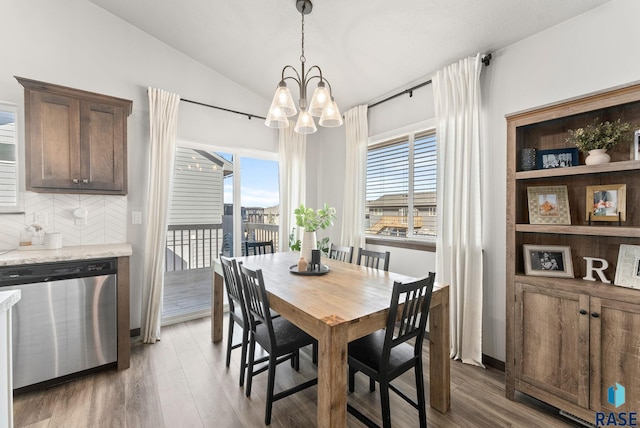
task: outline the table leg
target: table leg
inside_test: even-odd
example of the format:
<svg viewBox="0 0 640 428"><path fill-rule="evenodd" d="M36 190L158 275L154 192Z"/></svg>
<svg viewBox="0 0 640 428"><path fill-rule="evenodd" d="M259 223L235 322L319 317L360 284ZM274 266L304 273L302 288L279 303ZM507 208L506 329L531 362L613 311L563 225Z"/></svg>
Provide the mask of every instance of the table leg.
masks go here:
<svg viewBox="0 0 640 428"><path fill-rule="evenodd" d="M211 319L211 338L212 342L220 342L223 337L223 284L223 277L218 272L214 272L212 296L212 303L211 307L212 312Z"/></svg>
<svg viewBox="0 0 640 428"><path fill-rule="evenodd" d="M429 317L430 364L430 406L443 413L447 412L450 407L450 342L449 309L449 288L447 287L434 292Z"/></svg>
<svg viewBox="0 0 640 428"><path fill-rule="evenodd" d="M319 351L318 364L318 395L317 422L318 428L330 427L335 428L346 427L347 401L347 360L348 344L346 324L337 324L332 326L327 324L318 342Z"/></svg>

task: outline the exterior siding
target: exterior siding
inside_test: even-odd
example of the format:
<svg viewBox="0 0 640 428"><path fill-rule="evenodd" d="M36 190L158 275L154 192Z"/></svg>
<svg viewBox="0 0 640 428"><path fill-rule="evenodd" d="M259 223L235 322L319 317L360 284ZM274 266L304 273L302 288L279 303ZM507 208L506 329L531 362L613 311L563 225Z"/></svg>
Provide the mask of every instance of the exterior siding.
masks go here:
<svg viewBox="0 0 640 428"><path fill-rule="evenodd" d="M174 176L169 224L174 225L201 224L221 224L223 212L223 168L191 149L177 148L176 153Z"/></svg>

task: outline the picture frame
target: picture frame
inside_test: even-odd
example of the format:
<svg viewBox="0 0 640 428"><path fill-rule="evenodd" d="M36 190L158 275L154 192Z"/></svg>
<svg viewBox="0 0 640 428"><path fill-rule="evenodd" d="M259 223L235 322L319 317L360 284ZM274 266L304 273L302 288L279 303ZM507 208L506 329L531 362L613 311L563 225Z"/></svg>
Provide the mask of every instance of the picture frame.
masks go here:
<svg viewBox="0 0 640 428"><path fill-rule="evenodd" d="M614 281L614 285L631 288L640 289L640 246L636 245L620 244L617 265Z"/></svg>
<svg viewBox="0 0 640 428"><path fill-rule="evenodd" d="M634 160L640 160L640 129L634 130L634 134L632 148L632 152L631 159Z"/></svg>
<svg viewBox="0 0 640 428"><path fill-rule="evenodd" d="M585 212L587 220L596 221L626 221L626 184L612 184L608 185L586 186L586 197Z"/></svg>
<svg viewBox="0 0 640 428"><path fill-rule="evenodd" d="M579 151L577 147L569 148L547 150L537 150L537 169L548 169L570 167L579 165Z"/></svg>
<svg viewBox="0 0 640 428"><path fill-rule="evenodd" d="M527 188L529 219L529 224L545 224L570 225L571 222L567 186L537 186Z"/></svg>
<svg viewBox="0 0 640 428"><path fill-rule="evenodd" d="M532 276L559 277L574 278L573 264L572 259L571 250L569 246L542 245L530 245L524 244L523 249L525 275Z"/></svg>

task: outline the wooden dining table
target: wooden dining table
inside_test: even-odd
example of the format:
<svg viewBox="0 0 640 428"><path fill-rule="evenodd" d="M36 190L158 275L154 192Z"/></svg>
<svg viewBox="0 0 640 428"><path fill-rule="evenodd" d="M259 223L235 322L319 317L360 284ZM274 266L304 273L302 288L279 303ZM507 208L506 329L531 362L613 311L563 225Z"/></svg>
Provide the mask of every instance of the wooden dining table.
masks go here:
<svg viewBox="0 0 640 428"><path fill-rule="evenodd" d="M393 285L394 281L406 282L416 280L412 277L323 258L321 262L329 267L329 273L316 276L293 274L289 268L297 263L298 253L284 252L279 253L236 258L248 267L262 269L271 308L318 340L318 364L317 427L345 427L347 420L347 359L348 343L386 326ZM445 413L450 407L450 379L449 286L436 284L432 296L429 318L429 362L430 406ZM220 343L223 332L223 280L219 261L214 270L212 301L211 340Z"/></svg>

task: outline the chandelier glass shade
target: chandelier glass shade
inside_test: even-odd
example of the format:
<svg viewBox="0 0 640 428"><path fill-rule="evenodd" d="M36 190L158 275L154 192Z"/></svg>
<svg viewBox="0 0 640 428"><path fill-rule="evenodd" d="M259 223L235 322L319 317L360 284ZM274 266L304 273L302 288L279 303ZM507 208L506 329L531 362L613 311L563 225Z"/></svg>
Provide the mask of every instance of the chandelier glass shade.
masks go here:
<svg viewBox="0 0 640 428"><path fill-rule="evenodd" d="M343 121L338 107L332 94L331 85L323 75L319 66L315 65L306 70L306 59L304 53L304 15L311 13L312 5L311 0L296 0L296 5L301 14L302 21L301 30L301 70L300 74L292 65L286 65L282 71L282 75L274 96L265 121L266 125L273 128L285 128L289 126L289 118L298 114L294 101L286 81L291 79L298 85L300 97L299 102L300 111L294 129L296 133L307 134L317 132L314 117L320 117L319 124L324 127L334 127L342 125ZM317 80L317 85L309 102L307 99L307 91L311 80Z"/></svg>

